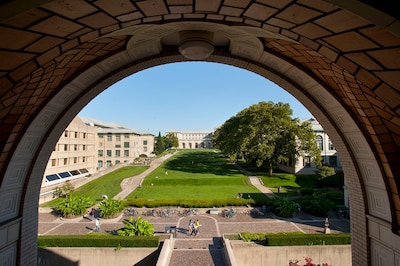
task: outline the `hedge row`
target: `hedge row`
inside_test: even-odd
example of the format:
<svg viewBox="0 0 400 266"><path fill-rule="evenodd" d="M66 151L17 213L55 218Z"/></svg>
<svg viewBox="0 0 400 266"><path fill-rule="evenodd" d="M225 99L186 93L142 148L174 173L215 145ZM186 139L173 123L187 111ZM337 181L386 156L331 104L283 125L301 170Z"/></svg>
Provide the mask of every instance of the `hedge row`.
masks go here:
<svg viewBox="0 0 400 266"><path fill-rule="evenodd" d="M139 208L143 207L152 208L166 206L179 206L185 208L209 208L216 207L235 206L239 206L254 205L255 203L254 199L232 198L227 199L202 200L182 200L178 199L162 200L152 200L150 201L146 199L128 199L124 202L126 206L139 207Z"/></svg>
<svg viewBox="0 0 400 266"><path fill-rule="evenodd" d="M289 246L312 245L347 245L351 243L351 233L329 234L305 234L300 232L288 233L284 233L270 234L272 233L260 234L244 232L241 235L243 240L248 242L252 241L269 246Z"/></svg>
<svg viewBox="0 0 400 266"><path fill-rule="evenodd" d="M142 236L130 237L111 235L102 235L90 234L88 235L66 235L38 236L38 246L43 248L48 247L158 247L159 243L159 236Z"/></svg>

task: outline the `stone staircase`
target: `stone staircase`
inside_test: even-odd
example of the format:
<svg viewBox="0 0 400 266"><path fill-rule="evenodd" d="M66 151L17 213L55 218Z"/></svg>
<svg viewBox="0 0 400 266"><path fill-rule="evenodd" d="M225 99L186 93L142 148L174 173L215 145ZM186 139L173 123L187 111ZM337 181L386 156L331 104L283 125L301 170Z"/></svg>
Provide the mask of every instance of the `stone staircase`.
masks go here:
<svg viewBox="0 0 400 266"><path fill-rule="evenodd" d="M215 265L220 266L226 265L223 252L222 237L203 238L199 238L199 236L193 236L192 238L178 239L180 238L175 239L174 248L171 256L169 266L181 266L185 265L196 266L211 266Z"/></svg>

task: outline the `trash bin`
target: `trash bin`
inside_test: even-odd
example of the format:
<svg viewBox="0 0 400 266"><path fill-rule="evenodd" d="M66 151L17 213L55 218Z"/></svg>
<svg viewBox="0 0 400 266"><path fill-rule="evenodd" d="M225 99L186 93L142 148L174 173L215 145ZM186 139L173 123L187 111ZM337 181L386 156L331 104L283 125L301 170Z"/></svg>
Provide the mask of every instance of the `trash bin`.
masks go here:
<svg viewBox="0 0 400 266"><path fill-rule="evenodd" d="M176 226L170 226L170 233L172 234L173 238L176 238Z"/></svg>

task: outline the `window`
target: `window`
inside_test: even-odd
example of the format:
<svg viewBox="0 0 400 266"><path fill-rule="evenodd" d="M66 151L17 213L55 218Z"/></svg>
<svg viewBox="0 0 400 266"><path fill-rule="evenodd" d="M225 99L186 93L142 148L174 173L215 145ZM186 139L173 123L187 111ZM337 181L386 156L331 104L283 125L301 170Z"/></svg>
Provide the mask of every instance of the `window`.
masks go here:
<svg viewBox="0 0 400 266"><path fill-rule="evenodd" d="M147 140L144 140L143 143L143 145L147 145Z"/></svg>
<svg viewBox="0 0 400 266"><path fill-rule="evenodd" d="M58 175L54 174L50 174L52 175L47 175L46 178L48 181L52 181L60 179Z"/></svg>
<svg viewBox="0 0 400 266"><path fill-rule="evenodd" d="M68 163L68 158L64 158L64 165L67 165Z"/></svg>
<svg viewBox="0 0 400 266"><path fill-rule="evenodd" d="M103 135L99 135L99 137L98 135L99 139L103 139Z"/></svg>
<svg viewBox="0 0 400 266"><path fill-rule="evenodd" d="M86 156L82 157L82 163L85 163L86 161L86 157L84 157Z"/></svg>
<svg viewBox="0 0 400 266"><path fill-rule="evenodd" d="M57 174L62 178L67 178L71 176L71 174L67 172L62 172Z"/></svg>
<svg viewBox="0 0 400 266"><path fill-rule="evenodd" d="M335 150L335 149L331 140L330 139L328 140L329 150Z"/></svg>
<svg viewBox="0 0 400 266"><path fill-rule="evenodd" d="M67 137L68 137L68 133L67 129L64 133L64 136Z"/></svg>
<svg viewBox="0 0 400 266"><path fill-rule="evenodd" d="M103 150L98 150L98 155L99 157L103 157Z"/></svg>
<svg viewBox="0 0 400 266"><path fill-rule="evenodd" d="M51 166L56 166L56 159L52 159L51 162Z"/></svg>
<svg viewBox="0 0 400 266"><path fill-rule="evenodd" d="M86 149L86 145L82 145L82 150L85 151Z"/></svg>
<svg viewBox="0 0 400 266"><path fill-rule="evenodd" d="M121 161L117 160L116 159L115 164L119 164L120 162Z"/></svg>
<svg viewBox="0 0 400 266"><path fill-rule="evenodd" d="M143 147L143 152L147 152L147 147Z"/></svg>
<svg viewBox="0 0 400 266"><path fill-rule="evenodd" d="M107 141L112 141L112 135L107 135Z"/></svg>
<svg viewBox="0 0 400 266"><path fill-rule="evenodd" d="M103 143L101 142L99 142L99 147L103 147Z"/></svg>
<svg viewBox="0 0 400 266"><path fill-rule="evenodd" d="M129 148L130 147L130 143L128 142L124 142L124 148Z"/></svg>
<svg viewBox="0 0 400 266"><path fill-rule="evenodd" d="M124 135L125 140L126 139L129 139L129 135Z"/></svg>
<svg viewBox="0 0 400 266"><path fill-rule="evenodd" d="M106 161L106 167L108 168L112 166L112 165L111 161L107 160L109 161Z"/></svg>
<svg viewBox="0 0 400 266"><path fill-rule="evenodd" d="M86 137L86 133L83 133L83 138L86 139L87 135Z"/></svg>
<svg viewBox="0 0 400 266"><path fill-rule="evenodd" d="M303 158L303 163L304 167L311 167L311 158L308 156L307 156Z"/></svg>
<svg viewBox="0 0 400 266"><path fill-rule="evenodd" d="M115 157L120 157L120 150L115 150Z"/></svg>
<svg viewBox="0 0 400 266"><path fill-rule="evenodd" d="M116 141L119 141L117 142L121 141L121 136L120 135L116 135Z"/></svg>
<svg viewBox="0 0 400 266"><path fill-rule="evenodd" d="M75 157L73 159L75 165L78 161L77 158L78 157Z"/></svg>
<svg viewBox="0 0 400 266"><path fill-rule="evenodd" d="M129 150L124 150L124 157L129 157Z"/></svg>
<svg viewBox="0 0 400 266"><path fill-rule="evenodd" d="M76 138L78 138L78 132L74 132L75 139Z"/></svg>
<svg viewBox="0 0 400 266"><path fill-rule="evenodd" d="M121 146L122 145L119 144L115 145L115 148L121 148Z"/></svg>
<svg viewBox="0 0 400 266"><path fill-rule="evenodd" d="M103 167L103 161L102 160L98 160L98 164L97 162L98 166L99 169Z"/></svg>
<svg viewBox="0 0 400 266"><path fill-rule="evenodd" d="M106 152L106 156L109 157L113 156L112 155L112 151L111 150L107 150Z"/></svg>
<svg viewBox="0 0 400 266"><path fill-rule="evenodd" d="M322 136L319 136L319 134L316 138L316 142L317 146L320 150L323 150L323 140Z"/></svg>
<svg viewBox="0 0 400 266"><path fill-rule="evenodd" d="M64 151L68 151L68 145L66 144L64 144Z"/></svg>
<svg viewBox="0 0 400 266"><path fill-rule="evenodd" d="M77 151L78 147L77 146L79 145L75 144L74 147L74 151Z"/></svg>

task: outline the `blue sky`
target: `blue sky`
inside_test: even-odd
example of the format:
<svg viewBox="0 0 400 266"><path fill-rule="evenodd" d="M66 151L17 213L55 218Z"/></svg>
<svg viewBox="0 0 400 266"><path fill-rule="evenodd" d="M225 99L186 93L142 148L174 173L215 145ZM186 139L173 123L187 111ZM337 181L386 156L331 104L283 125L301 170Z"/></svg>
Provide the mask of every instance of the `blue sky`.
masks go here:
<svg viewBox="0 0 400 266"><path fill-rule="evenodd" d="M305 107L286 91L270 81L254 73L238 68L222 64L201 62L182 62L153 67L134 74L116 83L97 96L80 112L77 116L94 118L106 122L116 122L130 128L142 131L148 131L157 136L160 131L163 136L166 131L173 129L182 130L211 130L221 125L228 119L244 109L261 101L268 101L289 103L293 111L293 116L301 119L313 117Z"/></svg>

